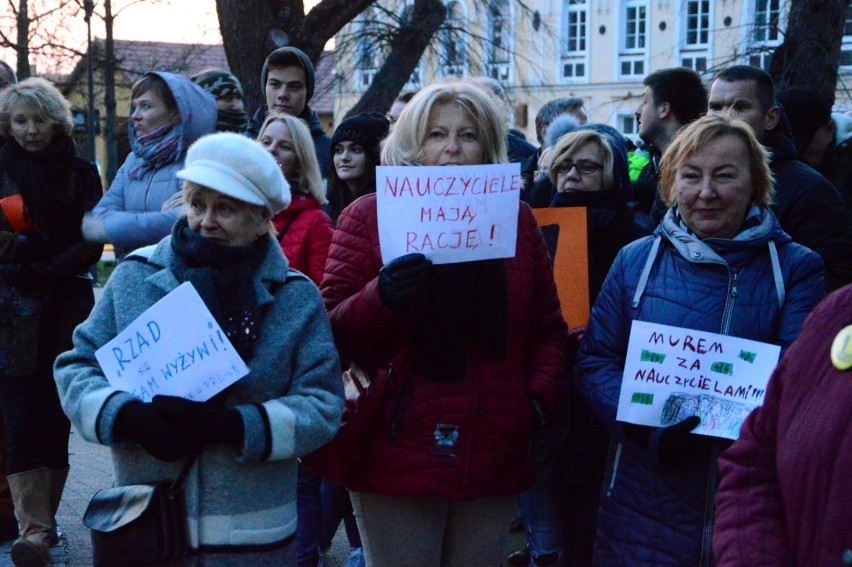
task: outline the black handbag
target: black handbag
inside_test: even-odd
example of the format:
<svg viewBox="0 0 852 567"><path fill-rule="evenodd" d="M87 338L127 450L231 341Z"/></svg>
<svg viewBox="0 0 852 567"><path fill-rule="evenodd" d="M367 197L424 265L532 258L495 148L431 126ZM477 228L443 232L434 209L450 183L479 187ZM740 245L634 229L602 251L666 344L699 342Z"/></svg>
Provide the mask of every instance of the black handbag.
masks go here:
<svg viewBox="0 0 852 567"><path fill-rule="evenodd" d="M183 498L181 493L185 478L195 460L195 455L185 464L176 480L144 484L122 486L99 490L91 499L83 516L83 524L91 530L94 566L99 567L118 565L147 565L181 558L187 555L187 524Z"/></svg>

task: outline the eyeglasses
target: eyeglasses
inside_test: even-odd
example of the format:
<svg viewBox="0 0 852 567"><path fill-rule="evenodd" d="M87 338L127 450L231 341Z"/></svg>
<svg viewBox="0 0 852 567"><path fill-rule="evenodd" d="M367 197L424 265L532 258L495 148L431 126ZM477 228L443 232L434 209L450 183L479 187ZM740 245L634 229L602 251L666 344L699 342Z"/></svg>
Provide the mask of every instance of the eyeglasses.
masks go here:
<svg viewBox="0 0 852 567"><path fill-rule="evenodd" d="M582 160L575 162L567 160L560 164L560 165L557 169L557 174L567 174L575 167L580 175L590 175L595 173L603 167L603 164L598 163L588 160Z"/></svg>

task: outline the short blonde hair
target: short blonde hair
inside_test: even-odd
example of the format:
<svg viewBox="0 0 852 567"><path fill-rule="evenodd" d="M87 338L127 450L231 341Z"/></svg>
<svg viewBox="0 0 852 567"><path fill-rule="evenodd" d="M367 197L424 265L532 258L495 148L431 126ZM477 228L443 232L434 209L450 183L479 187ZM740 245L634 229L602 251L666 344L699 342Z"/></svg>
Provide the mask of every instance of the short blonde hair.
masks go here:
<svg viewBox="0 0 852 567"><path fill-rule="evenodd" d="M393 131L382 144L381 157L381 165L423 165L422 147L427 135L433 108L437 105L455 102L467 112L477 126L479 138L483 148L483 164L507 163L506 136L506 125L492 97L482 89L465 80L447 79L430 85L419 91L404 108Z"/></svg>
<svg viewBox="0 0 852 567"><path fill-rule="evenodd" d="M678 198L674 187L678 169L688 159L708 143L722 136L731 135L741 139L746 146L753 188L751 203L767 206L773 204L774 190L773 184L774 178L769 166L769 154L756 138L751 128L743 121L725 116L707 115L691 123L681 130L664 154L660 163L661 179L661 196L668 206L674 206Z"/></svg>
<svg viewBox="0 0 852 567"><path fill-rule="evenodd" d="M316 154L315 145L309 128L302 119L283 113L271 112L264 121L257 136L257 141L260 141L267 127L272 123L277 121L286 125L292 138L297 160L297 178L291 184L292 193L305 193L314 197L321 205L328 203L323 186L321 173Z"/></svg>
<svg viewBox="0 0 852 567"><path fill-rule="evenodd" d="M599 147L603 155L602 173L604 190L608 191L613 189L614 183L614 160L612 148L599 133L589 130L579 130L570 132L559 138L554 147L549 170L550 182L556 187L559 167L586 144L594 143Z"/></svg>
<svg viewBox="0 0 852 567"><path fill-rule="evenodd" d="M11 138L11 115L17 111L26 110L34 112L46 122L54 125L54 133L70 135L73 128L71 105L54 85L45 79L38 77L32 77L18 83L10 85L0 93L0 135L7 138Z"/></svg>

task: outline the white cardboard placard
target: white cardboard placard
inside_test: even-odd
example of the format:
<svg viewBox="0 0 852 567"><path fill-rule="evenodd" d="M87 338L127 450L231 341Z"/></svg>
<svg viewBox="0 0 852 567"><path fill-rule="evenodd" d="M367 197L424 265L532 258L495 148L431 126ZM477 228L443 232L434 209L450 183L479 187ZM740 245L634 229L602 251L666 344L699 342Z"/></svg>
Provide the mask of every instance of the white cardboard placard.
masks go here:
<svg viewBox="0 0 852 567"><path fill-rule="evenodd" d="M387 263L397 257L414 252L424 253L435 264L440 264L513 257L516 251L517 227L521 182L519 163L494 165L452 166L378 167L377 172L378 227L383 262Z"/></svg>
<svg viewBox="0 0 852 567"><path fill-rule="evenodd" d="M755 408L762 404L768 382L781 354L779 346L741 338L633 320L626 358L617 416L618 421L659 427L671 425L693 415L701 417L701 424L692 432L709 436L737 439L743 420Z"/></svg>
<svg viewBox="0 0 852 567"><path fill-rule="evenodd" d="M206 401L247 374L249 369L234 348L190 282L185 282L149 308L112 340L96 351L95 355L107 379L113 387L131 393L148 403L155 394L177 396L196 401Z"/></svg>

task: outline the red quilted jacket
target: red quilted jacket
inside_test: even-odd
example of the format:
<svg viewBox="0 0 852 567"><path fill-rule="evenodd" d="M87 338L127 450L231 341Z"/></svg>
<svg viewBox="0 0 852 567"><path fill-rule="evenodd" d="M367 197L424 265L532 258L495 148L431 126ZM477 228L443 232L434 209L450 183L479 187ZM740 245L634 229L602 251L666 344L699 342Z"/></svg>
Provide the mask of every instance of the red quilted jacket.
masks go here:
<svg viewBox="0 0 852 567"><path fill-rule="evenodd" d="M318 201L312 196L294 194L290 205L272 219L281 248L289 262L290 267L305 274L318 286L321 282L332 236L333 230L331 219L322 209Z"/></svg>
<svg viewBox="0 0 852 567"><path fill-rule="evenodd" d="M469 349L466 378L459 383L435 383L416 375L408 365L409 315L386 308L380 301L377 276L382 265L377 228L376 196L363 196L343 211L335 231L321 289L341 356L376 375L393 367L393 379L387 397L365 440L364 455L347 488L393 496L432 497L462 500L518 494L530 487L533 477L528 446L535 418L528 396L534 393L551 408L555 408L563 374L566 331L543 238L529 207L521 202L516 256L506 261L508 296L507 353L505 361L486 360Z"/></svg>

